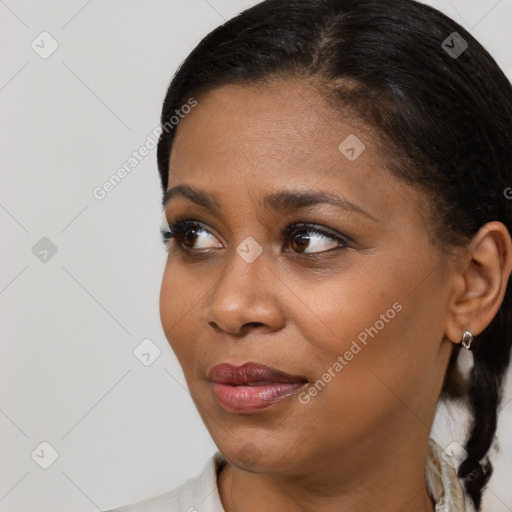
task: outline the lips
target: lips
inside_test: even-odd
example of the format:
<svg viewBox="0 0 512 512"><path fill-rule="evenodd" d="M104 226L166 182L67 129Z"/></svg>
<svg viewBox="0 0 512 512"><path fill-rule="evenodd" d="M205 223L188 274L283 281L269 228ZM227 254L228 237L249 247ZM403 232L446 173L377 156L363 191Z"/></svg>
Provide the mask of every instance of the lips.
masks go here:
<svg viewBox="0 0 512 512"><path fill-rule="evenodd" d="M226 363L214 366L207 375L212 384L213 392L219 406L228 412L242 414L252 414L270 406L294 394L308 382L304 376L292 375L285 372L268 366L255 363L246 363L240 366L236 366Z"/></svg>
<svg viewBox="0 0 512 512"><path fill-rule="evenodd" d="M306 378L302 376L295 376L268 366L255 363L246 363L240 366L235 366L227 363L223 363L215 366L211 369L208 376L211 381L222 384L237 385L253 385L273 383L288 383L307 382Z"/></svg>

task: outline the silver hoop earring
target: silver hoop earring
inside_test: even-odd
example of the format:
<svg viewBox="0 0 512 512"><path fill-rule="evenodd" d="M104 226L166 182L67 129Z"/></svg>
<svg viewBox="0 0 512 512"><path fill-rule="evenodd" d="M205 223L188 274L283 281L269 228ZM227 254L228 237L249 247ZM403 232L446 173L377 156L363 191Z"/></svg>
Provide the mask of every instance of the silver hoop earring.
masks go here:
<svg viewBox="0 0 512 512"><path fill-rule="evenodd" d="M463 347L468 350L470 349L472 341L473 341L473 336L469 331L465 330L462 333L462 337L461 342Z"/></svg>

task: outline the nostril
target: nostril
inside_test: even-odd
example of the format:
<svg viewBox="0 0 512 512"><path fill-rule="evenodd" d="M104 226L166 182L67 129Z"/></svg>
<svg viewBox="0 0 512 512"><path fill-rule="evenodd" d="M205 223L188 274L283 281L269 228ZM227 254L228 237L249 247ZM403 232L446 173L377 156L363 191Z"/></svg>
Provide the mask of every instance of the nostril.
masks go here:
<svg viewBox="0 0 512 512"><path fill-rule="evenodd" d="M248 327L260 327L265 325L264 323L260 322L251 322L244 324L242 327L242 329L244 329Z"/></svg>

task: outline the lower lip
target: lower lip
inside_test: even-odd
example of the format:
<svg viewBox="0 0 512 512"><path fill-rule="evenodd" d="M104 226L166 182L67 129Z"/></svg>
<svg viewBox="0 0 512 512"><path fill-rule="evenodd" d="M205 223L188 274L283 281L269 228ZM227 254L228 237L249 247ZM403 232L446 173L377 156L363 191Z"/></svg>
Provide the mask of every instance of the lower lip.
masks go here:
<svg viewBox="0 0 512 512"><path fill-rule="evenodd" d="M306 383L300 382L298 383L270 383L266 385L251 386L241 385L236 386L218 383L213 383L213 391L219 405L228 412L249 414L257 412L270 406L288 397L297 393Z"/></svg>

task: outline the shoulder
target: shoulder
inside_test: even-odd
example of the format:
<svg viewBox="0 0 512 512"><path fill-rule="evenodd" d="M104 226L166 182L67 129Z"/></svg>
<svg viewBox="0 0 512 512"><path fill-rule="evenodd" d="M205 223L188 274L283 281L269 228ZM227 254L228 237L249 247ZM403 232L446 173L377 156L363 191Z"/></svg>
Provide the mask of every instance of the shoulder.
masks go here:
<svg viewBox="0 0 512 512"><path fill-rule="evenodd" d="M107 511L108 512L219 512L224 512L218 491L217 482L217 474L226 462L220 452L216 452L207 462L202 472L197 476L188 479L181 485L163 494Z"/></svg>

